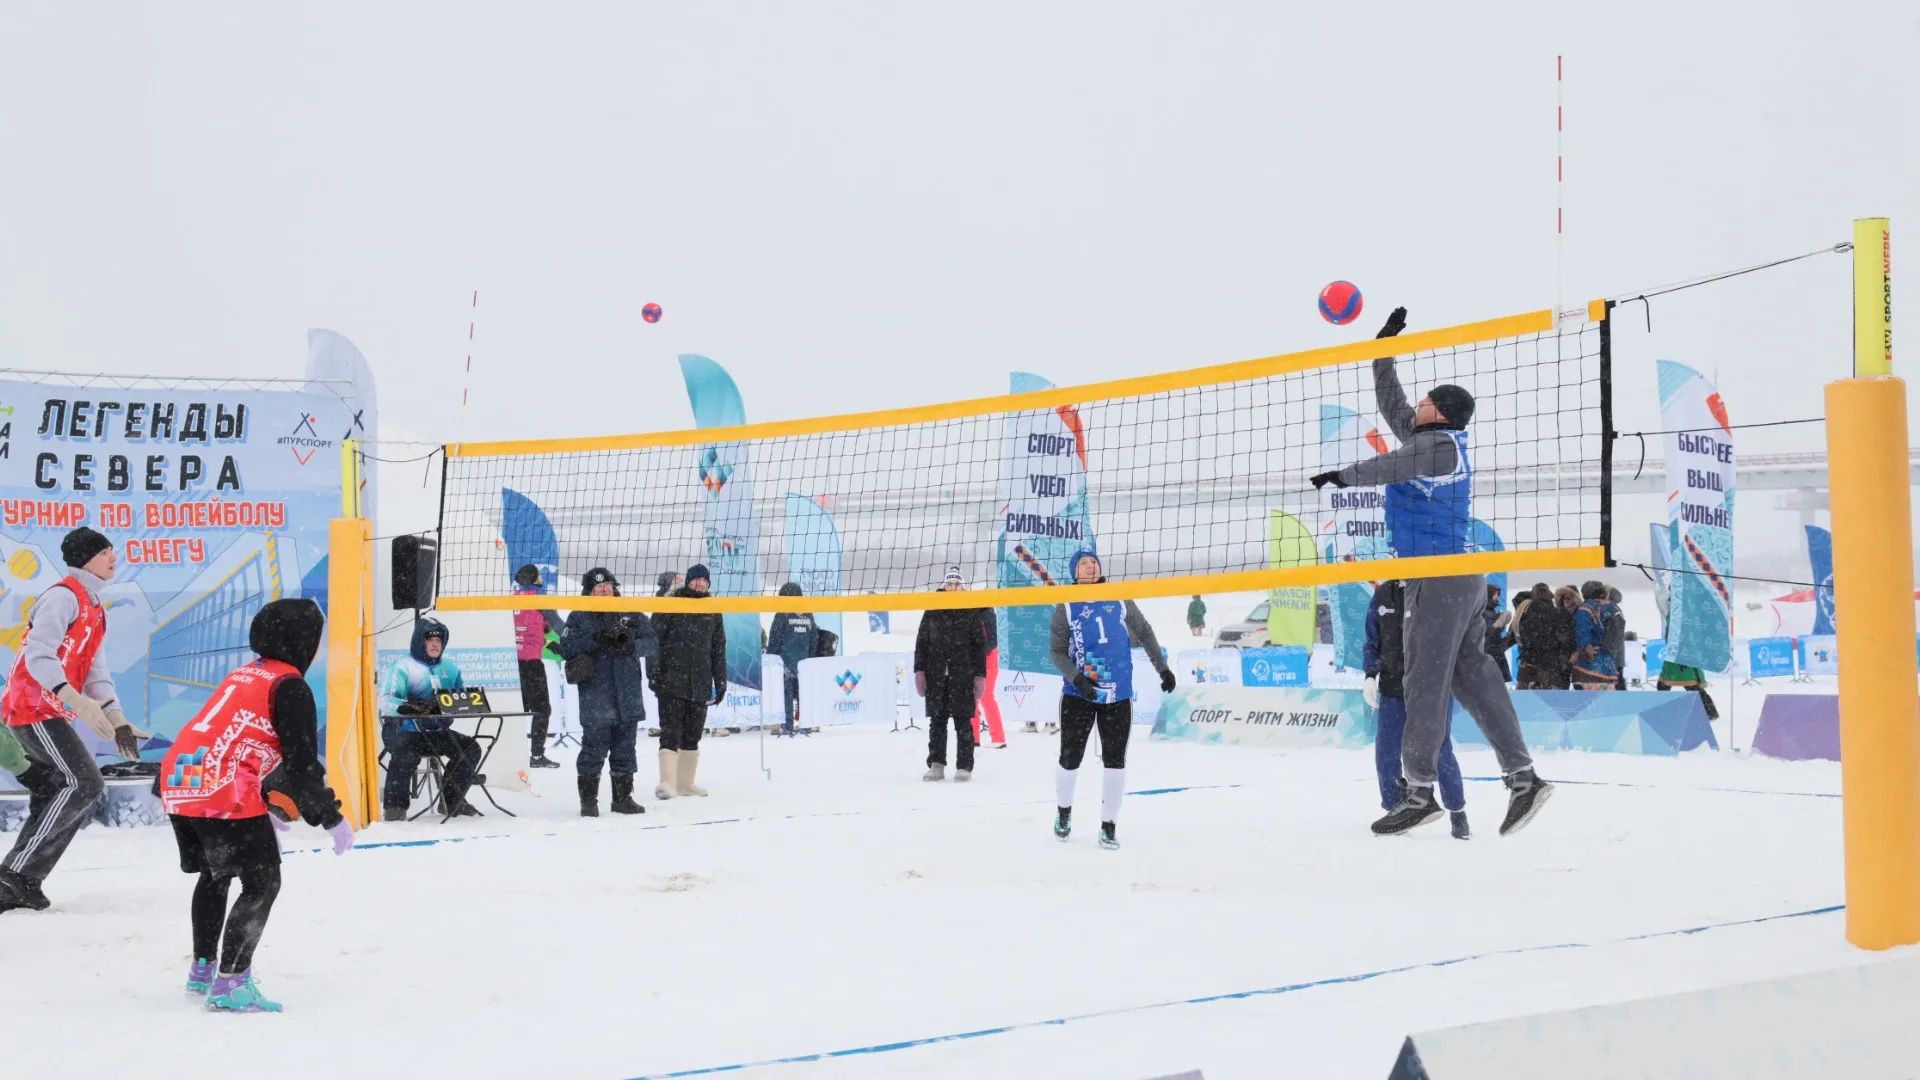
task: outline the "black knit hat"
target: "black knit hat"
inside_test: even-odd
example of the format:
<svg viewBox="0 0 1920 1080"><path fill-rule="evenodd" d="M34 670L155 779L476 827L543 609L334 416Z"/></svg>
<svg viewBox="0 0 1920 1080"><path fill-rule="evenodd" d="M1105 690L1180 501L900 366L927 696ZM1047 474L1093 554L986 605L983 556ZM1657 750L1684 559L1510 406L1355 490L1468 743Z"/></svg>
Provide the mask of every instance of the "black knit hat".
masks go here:
<svg viewBox="0 0 1920 1080"><path fill-rule="evenodd" d="M542 576L540 570L532 563L521 566L515 575L515 580L518 585L528 588L536 587L541 584Z"/></svg>
<svg viewBox="0 0 1920 1080"><path fill-rule="evenodd" d="M796 582L789 581L782 585L778 591L778 595L783 596L799 596L803 595L802 587Z"/></svg>
<svg viewBox="0 0 1920 1080"><path fill-rule="evenodd" d="M689 567L685 575L685 580L689 583L697 579L711 580L708 568L703 564L696 563Z"/></svg>
<svg viewBox="0 0 1920 1080"><path fill-rule="evenodd" d="M71 530L61 541L61 553L66 566L80 569L102 552L114 547L112 542L101 533L85 526Z"/></svg>
<svg viewBox="0 0 1920 1080"><path fill-rule="evenodd" d="M1427 397L1452 428L1464 429L1470 421L1475 410L1475 402L1471 393L1462 387L1452 384L1443 384L1432 388Z"/></svg>
<svg viewBox="0 0 1920 1080"><path fill-rule="evenodd" d="M596 567L590 570L583 576L582 595L590 595L597 584L608 583L613 585L617 595L618 589L618 582L608 569Z"/></svg>

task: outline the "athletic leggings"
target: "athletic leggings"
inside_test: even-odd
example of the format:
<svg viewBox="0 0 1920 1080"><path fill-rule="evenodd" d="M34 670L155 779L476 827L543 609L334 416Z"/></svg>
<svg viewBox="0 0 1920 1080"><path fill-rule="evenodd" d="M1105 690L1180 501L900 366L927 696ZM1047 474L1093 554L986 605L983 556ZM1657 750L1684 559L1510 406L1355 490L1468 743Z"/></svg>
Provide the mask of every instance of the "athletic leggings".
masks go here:
<svg viewBox="0 0 1920 1080"><path fill-rule="evenodd" d="M1110 769L1125 768L1126 750L1131 727L1131 700L1097 705L1075 694L1063 696L1060 712L1061 734L1060 767L1067 770L1077 770L1082 762L1090 735L1097 725L1099 732L1103 765Z"/></svg>
<svg viewBox="0 0 1920 1080"><path fill-rule="evenodd" d="M230 884L235 875L230 872L202 872L195 887L192 904L193 941L196 959L213 959L219 948L219 972L234 974L248 969L281 884L279 865L257 867L237 873L243 890L228 912L227 902Z"/></svg>

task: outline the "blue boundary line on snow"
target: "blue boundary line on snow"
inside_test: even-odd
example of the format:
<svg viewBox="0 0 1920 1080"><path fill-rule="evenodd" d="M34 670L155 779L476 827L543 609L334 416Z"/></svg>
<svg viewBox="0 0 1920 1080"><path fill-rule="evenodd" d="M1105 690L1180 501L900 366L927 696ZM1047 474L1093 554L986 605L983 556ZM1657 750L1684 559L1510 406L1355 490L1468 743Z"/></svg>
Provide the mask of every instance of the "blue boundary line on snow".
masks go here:
<svg viewBox="0 0 1920 1080"><path fill-rule="evenodd" d="M605 830L604 835L640 831L650 831L751 822L758 820L793 820L802 818L858 816L897 810L827 812L823 814L785 815L763 818L749 816L707 820L639 825L631 829ZM436 837L357 843L353 850L372 850L396 848L413 848L487 840L511 839L521 837L556 837L564 834L556 832ZM1137 797L1155 796L1193 791L1241 788L1241 783L1179 786L1129 791L1127 795ZM330 847L283 849L282 855L315 854L331 851ZM1036 806L1047 800L1029 801Z"/></svg>
<svg viewBox="0 0 1920 1080"><path fill-rule="evenodd" d="M1550 779L1553 785L1586 786L1604 786L1640 789L1694 791L1839 799L1843 796L1839 793L1826 793L1714 787L1690 788L1670 788L1664 785L1657 785L1616 782ZM1497 776L1472 776L1462 778L1470 782L1501 783L1504 778Z"/></svg>
<svg viewBox="0 0 1920 1080"><path fill-rule="evenodd" d="M1079 1021L1119 1016L1179 1006L1196 1005L1280 995L1322 987L1363 982L1390 975L1447 967L1487 958L1543 952L1589 948L1677 936L1687 936L1713 930L1840 912L1846 907L1842 904L1801 911L1635 935L1599 943L1575 942L1512 948L1267 988L1223 993L1098 1011L1045 1020L1020 1022L991 1028L809 1054L643 1075L632 1080L672 1080L790 1064L813 1063L837 1059L878 1054L950 1042L962 1041L1038 1028L1060 1026Z"/></svg>

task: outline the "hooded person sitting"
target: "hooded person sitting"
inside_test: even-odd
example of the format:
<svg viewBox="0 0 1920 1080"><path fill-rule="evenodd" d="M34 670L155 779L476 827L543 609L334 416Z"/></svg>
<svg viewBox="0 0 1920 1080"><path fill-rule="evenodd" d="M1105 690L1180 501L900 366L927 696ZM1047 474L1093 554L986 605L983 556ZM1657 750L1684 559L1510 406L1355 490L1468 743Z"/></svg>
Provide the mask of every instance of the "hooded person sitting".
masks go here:
<svg viewBox="0 0 1920 1080"><path fill-rule="evenodd" d="M232 671L165 752L156 786L173 828L183 872L198 875L190 910L194 959L186 979L189 992L205 996L209 1010L233 1012L279 1012L281 1005L265 998L251 973L252 959L281 884L280 857L273 818L290 822L295 816L330 833L336 855L352 847L354 834L325 778L315 697L304 677L318 651L326 619L317 604L307 599L281 599L266 604L251 622L250 643L258 658ZM236 877L243 888L229 911L227 897Z"/></svg>
<svg viewBox="0 0 1920 1080"><path fill-rule="evenodd" d="M386 731L385 744L391 755L382 798L386 820L405 820L409 806L412 779L422 757L430 755L444 758L441 812L461 816L479 816L464 798L483 756L475 739L451 729L447 722L439 717L439 692L464 690L463 676L458 667L444 656L449 637L448 627L436 619L424 618L416 620L408 655L396 661L383 686L383 714L401 718Z"/></svg>

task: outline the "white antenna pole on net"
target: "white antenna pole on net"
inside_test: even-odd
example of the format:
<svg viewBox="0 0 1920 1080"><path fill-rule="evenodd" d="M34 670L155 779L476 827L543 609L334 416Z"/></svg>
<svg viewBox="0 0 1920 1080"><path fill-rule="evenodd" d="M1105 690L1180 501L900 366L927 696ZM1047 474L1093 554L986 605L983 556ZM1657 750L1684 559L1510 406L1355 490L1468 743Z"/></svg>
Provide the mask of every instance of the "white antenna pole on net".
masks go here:
<svg viewBox="0 0 1920 1080"><path fill-rule="evenodd" d="M472 293L470 308L469 335L463 378L462 394L456 432L461 437L471 434L467 420L469 415L467 407L469 402L473 352L477 321L477 288Z"/></svg>
<svg viewBox="0 0 1920 1080"><path fill-rule="evenodd" d="M1564 210L1564 55L1556 55L1556 205L1555 286L1554 309L1557 321L1563 298Z"/></svg>

